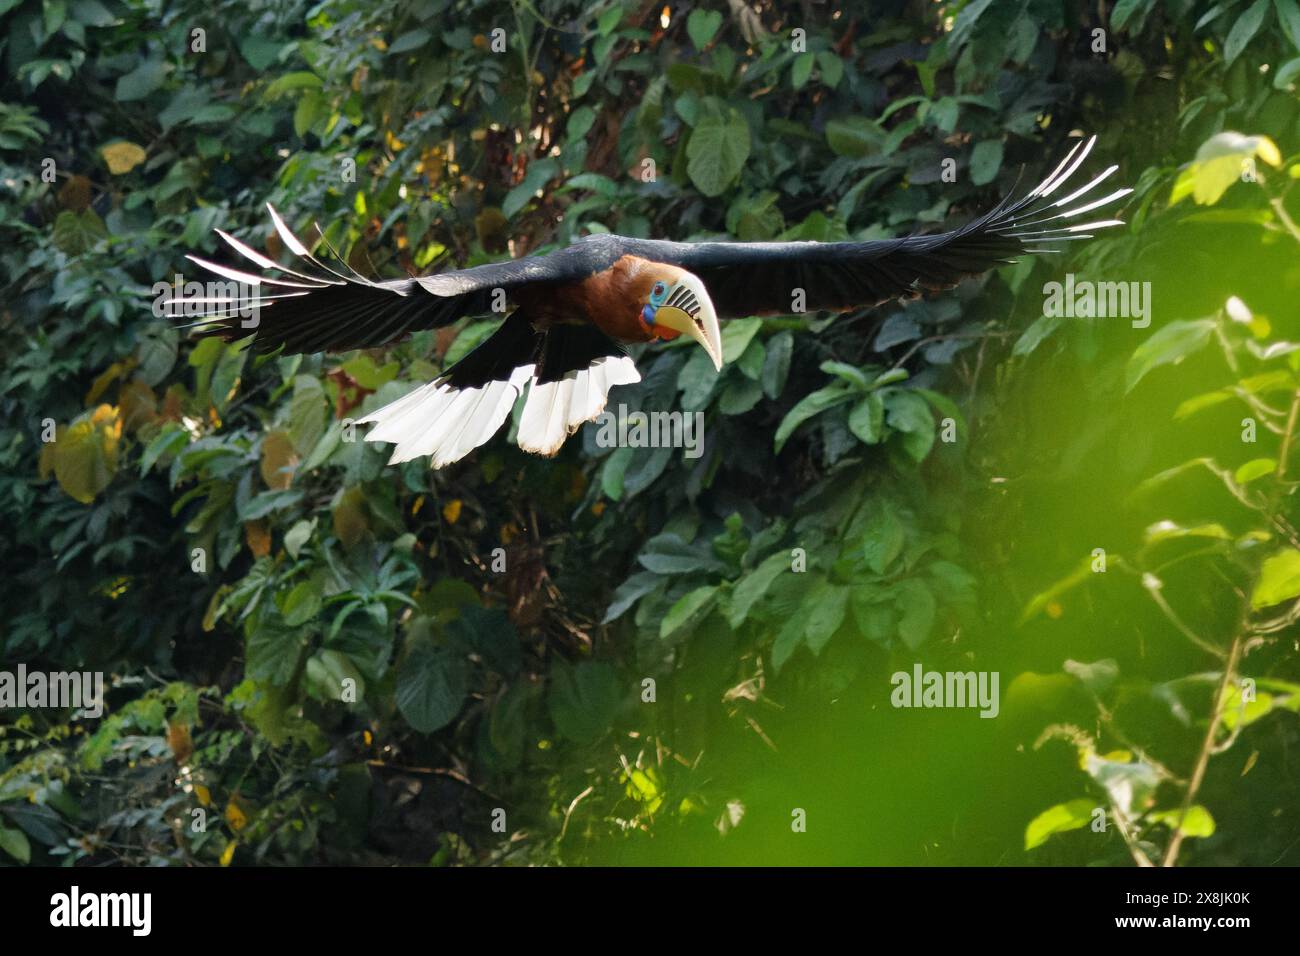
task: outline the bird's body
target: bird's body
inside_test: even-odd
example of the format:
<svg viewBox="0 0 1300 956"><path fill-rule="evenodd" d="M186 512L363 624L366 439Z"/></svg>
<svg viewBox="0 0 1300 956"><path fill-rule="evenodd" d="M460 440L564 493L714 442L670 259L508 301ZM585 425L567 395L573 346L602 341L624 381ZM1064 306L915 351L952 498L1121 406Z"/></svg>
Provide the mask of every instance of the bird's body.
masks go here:
<svg viewBox="0 0 1300 956"><path fill-rule="evenodd" d="M545 330L557 325L574 324L591 324L615 340L630 344L677 337L679 333L642 322L640 308L634 304L646 301L656 280L655 263L632 255L623 255L607 268L576 280L534 284L522 287L514 294L519 307L526 310L536 329Z"/></svg>
<svg viewBox="0 0 1300 956"><path fill-rule="evenodd" d="M223 240L247 260L282 277L272 278L189 257L218 275L259 289L259 319L252 332L256 351L317 352L379 347L418 330L445 327L465 316L498 314L506 303L514 307L492 336L439 378L361 420L377 424L366 440L394 442L393 462L429 455L434 468L454 462L492 437L527 386L517 439L523 449L545 455L556 453L568 435L603 412L610 388L640 380L624 345L689 336L704 348L719 370L723 362L719 318L855 309L943 288L1050 244L1089 237L1087 231L1120 224L1117 220L1031 228L1070 219L1124 197L1126 188L1067 210L1117 169L1113 166L1064 198L1047 201L1080 167L1096 139L1077 145L1048 178L1020 199L1009 196L989 212L958 229L939 234L856 242L676 242L602 234L589 236L550 253L422 277L380 282L338 272L314 256L270 208L272 221L285 246L314 270L309 272L283 266L218 229ZM232 339L251 334L234 300L219 297L202 301L217 306L200 321L202 332Z"/></svg>

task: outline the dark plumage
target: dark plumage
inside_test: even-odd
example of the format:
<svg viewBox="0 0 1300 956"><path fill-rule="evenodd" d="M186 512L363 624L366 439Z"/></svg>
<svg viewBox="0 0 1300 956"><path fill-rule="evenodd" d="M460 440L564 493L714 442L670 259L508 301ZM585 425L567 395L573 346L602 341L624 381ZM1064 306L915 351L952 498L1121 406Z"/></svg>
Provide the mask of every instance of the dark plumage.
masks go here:
<svg viewBox="0 0 1300 956"><path fill-rule="evenodd" d="M281 273L276 279L189 257L220 276L259 288L253 346L259 352L339 351L385 345L418 330L444 327L465 316L489 314L503 296L516 308L499 330L443 377L367 418L380 424L367 439L397 442L394 461L430 453L435 467L457 460L499 428L526 382L532 382L520 429L520 445L547 455L556 452L567 435L603 410L609 386L639 379L620 344L690 334L721 368L719 318L791 313L799 289L806 311L842 311L947 288L1027 252L1049 251L1057 242L1090 238L1090 231L1120 224L1112 219L1069 225L1067 221L1122 198L1132 190L1120 189L1095 200L1088 195L1117 169L1113 166L1063 198L1052 198L1086 159L1096 139L1078 143L1050 176L1020 198L1007 197L990 211L952 232L861 242L677 242L595 234L548 254L423 277L379 282L340 272L314 256L271 208L272 221L283 242L311 271L286 268L218 229L228 246L259 267ZM251 333L235 302L219 299L199 324L200 333L232 339ZM466 420L456 424L440 420L449 414Z"/></svg>

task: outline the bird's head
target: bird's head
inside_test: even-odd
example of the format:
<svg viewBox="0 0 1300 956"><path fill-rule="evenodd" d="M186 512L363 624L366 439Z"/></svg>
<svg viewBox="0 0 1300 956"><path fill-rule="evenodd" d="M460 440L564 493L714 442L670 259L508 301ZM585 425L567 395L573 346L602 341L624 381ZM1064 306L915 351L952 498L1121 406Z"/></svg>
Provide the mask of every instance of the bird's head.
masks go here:
<svg viewBox="0 0 1300 956"><path fill-rule="evenodd" d="M639 301L641 323L654 338L670 340L681 334L688 335L703 347L719 371L722 365L722 345L719 324L713 304L702 279L679 268L662 264L654 264L641 279L646 291Z"/></svg>

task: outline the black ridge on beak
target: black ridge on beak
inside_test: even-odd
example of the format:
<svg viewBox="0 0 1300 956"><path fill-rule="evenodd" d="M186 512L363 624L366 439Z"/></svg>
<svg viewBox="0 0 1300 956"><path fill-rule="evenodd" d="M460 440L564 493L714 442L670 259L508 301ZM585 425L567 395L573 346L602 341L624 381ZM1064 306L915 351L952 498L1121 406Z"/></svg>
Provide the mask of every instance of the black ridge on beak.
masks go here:
<svg viewBox="0 0 1300 956"><path fill-rule="evenodd" d="M700 305L694 293L684 285L678 285L664 304L670 307L675 307L686 313L694 319L700 313Z"/></svg>

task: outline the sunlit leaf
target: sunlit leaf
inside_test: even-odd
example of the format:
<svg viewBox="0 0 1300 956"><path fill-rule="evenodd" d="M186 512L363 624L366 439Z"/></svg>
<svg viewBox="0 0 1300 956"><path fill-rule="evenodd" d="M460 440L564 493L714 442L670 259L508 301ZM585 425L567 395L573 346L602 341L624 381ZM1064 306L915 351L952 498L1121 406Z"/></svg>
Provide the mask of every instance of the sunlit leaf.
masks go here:
<svg viewBox="0 0 1300 956"><path fill-rule="evenodd" d="M1093 801L1080 798L1056 805L1041 813L1030 822L1025 830L1024 843L1025 850L1030 850L1042 845L1053 835L1082 828L1089 824L1096 805Z"/></svg>
<svg viewBox="0 0 1300 956"><path fill-rule="evenodd" d="M1300 550L1287 547L1265 560L1251 595L1251 604L1253 608L1258 609L1271 606L1300 596Z"/></svg>

